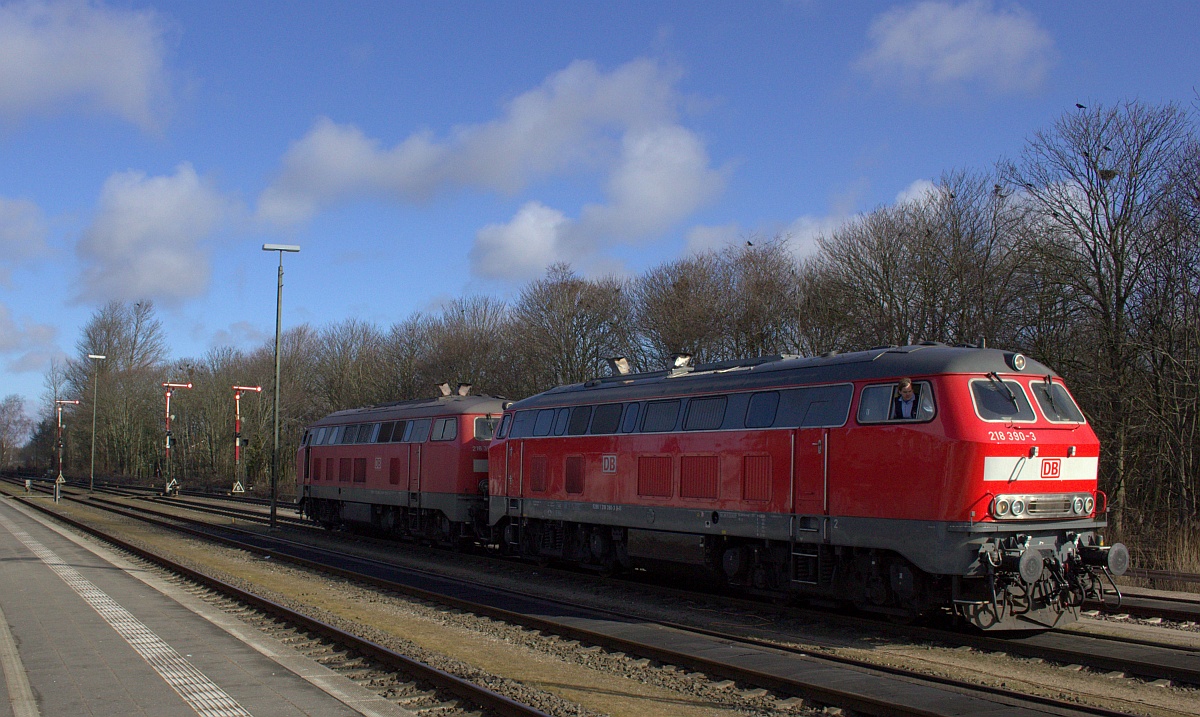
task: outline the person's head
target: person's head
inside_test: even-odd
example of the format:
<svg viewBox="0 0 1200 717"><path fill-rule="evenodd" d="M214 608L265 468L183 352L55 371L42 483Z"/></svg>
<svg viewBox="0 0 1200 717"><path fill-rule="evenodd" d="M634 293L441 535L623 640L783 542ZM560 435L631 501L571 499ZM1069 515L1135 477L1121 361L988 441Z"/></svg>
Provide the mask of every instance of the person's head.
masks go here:
<svg viewBox="0 0 1200 717"><path fill-rule="evenodd" d="M911 400L914 396L914 390L911 378L904 377L899 380L897 388L899 397L904 400Z"/></svg>

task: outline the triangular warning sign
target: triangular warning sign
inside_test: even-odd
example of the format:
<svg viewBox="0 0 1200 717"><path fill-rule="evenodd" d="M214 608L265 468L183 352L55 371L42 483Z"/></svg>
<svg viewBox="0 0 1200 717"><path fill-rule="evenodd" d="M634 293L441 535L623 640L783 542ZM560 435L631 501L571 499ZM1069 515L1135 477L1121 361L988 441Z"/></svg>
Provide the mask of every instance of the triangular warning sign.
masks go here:
<svg viewBox="0 0 1200 717"><path fill-rule="evenodd" d="M232 489L232 493L236 494L240 494L245 492L244 488L241 482L237 481L234 485Z"/></svg>

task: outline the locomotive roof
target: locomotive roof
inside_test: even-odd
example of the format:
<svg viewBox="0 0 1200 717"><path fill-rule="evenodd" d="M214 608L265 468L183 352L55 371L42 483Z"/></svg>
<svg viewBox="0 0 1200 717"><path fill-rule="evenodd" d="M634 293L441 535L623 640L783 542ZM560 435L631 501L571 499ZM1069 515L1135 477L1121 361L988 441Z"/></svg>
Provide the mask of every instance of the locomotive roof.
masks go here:
<svg viewBox="0 0 1200 717"><path fill-rule="evenodd" d="M555 388L515 403L517 409L566 404L639 400L656 397L835 383L850 381L910 377L917 378L940 374L985 374L990 372L1044 376L1057 374L1044 364L1028 358L1022 371L1016 372L1009 362L1016 353L1010 351L928 344L900 347L885 347L843 354L832 353L817 357L777 356L699 365L690 370L671 370L611 376Z"/></svg>
<svg viewBox="0 0 1200 717"><path fill-rule="evenodd" d="M507 401L491 396L464 396L453 395L431 398L402 401L334 412L310 424L312 427L372 421L406 420L445 415L501 413Z"/></svg>

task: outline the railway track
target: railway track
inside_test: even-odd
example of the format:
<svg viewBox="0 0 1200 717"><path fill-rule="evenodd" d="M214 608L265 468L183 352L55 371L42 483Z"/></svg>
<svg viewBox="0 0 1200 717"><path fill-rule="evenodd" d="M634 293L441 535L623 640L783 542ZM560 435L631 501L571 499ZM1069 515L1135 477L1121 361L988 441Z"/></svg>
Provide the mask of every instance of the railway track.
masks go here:
<svg viewBox="0 0 1200 717"><path fill-rule="evenodd" d="M694 669L729 680L869 714L957 714L999 709L1051 714L1120 714L1110 710L1088 708L1056 700L1022 695L1012 691L922 675L845 658L813 654L767 641L676 624L632 623L624 617L548 601L541 597L484 587L280 539L206 524L186 528L243 549L259 552L386 589L442 603L542 631L550 631L607 649ZM1164 678L1160 663L1149 676L1199 683L1200 674L1179 669ZM127 506L99 506L136 518ZM1060 653L1052 659L1075 659L1084 653ZM184 521L174 515L149 518L156 521ZM831 680L844 685L836 691L828 686ZM999 643L981 649L1004 649ZM212 536L214 530L227 535Z"/></svg>
<svg viewBox="0 0 1200 717"><path fill-rule="evenodd" d="M21 503L115 546L126 553L156 565L214 595L220 595L226 609L244 618L339 671L353 674L359 682L378 684L383 679L387 690L403 692L397 700L395 693L389 696L403 706L447 714L478 715L480 710L505 717L550 717L544 711L521 703L472 682L421 663L373 642L231 584L212 577L65 515L33 500L17 497Z"/></svg>

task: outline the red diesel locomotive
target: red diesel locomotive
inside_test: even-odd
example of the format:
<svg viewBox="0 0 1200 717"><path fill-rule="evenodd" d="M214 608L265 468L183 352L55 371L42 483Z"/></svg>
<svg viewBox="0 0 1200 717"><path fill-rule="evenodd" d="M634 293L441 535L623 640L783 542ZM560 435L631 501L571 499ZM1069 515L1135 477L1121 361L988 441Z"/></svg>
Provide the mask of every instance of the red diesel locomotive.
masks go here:
<svg viewBox="0 0 1200 717"><path fill-rule="evenodd" d="M474 542L489 531L486 510L487 470L487 447L505 403L492 397L466 395L466 388L460 387L460 394L336 412L309 426L302 439L297 464L298 496L303 514L328 527L343 524L361 524L385 531L441 543Z"/></svg>
<svg viewBox="0 0 1200 717"><path fill-rule="evenodd" d="M562 560L606 570L671 562L697 565L748 591L840 602L904 618L947 609L982 629L1044 629L1073 618L1085 597L1098 595L1100 576L1124 573L1129 557L1123 545L1103 546L1103 494L1097 493L1098 440L1059 377L1046 367L1012 352L921 344L810 358L772 357L613 376L557 388L513 404L492 404L481 415L504 414L488 451L487 490L464 489L459 514L438 514L439 533L477 540L525 557ZM393 527L380 513L395 513L399 498L363 493L356 507L342 501L334 518ZM315 481L300 492L307 514L328 523L329 505L353 497L328 493L316 504ZM910 377L916 397L906 419L898 414L898 383ZM342 413L323 419L316 427L364 420Z"/></svg>

